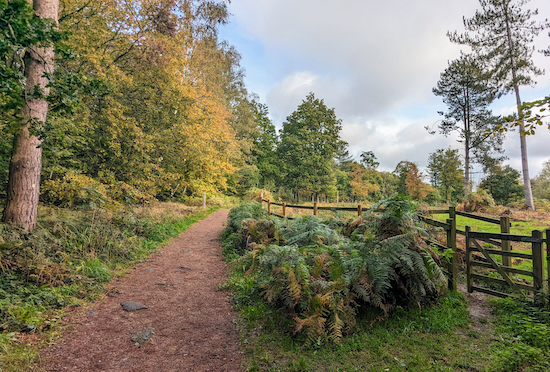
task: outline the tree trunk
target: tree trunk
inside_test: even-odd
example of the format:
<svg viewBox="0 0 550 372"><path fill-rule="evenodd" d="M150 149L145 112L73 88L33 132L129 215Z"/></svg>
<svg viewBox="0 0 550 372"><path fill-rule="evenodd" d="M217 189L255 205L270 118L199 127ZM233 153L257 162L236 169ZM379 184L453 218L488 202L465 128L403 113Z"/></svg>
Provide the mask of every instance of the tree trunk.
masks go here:
<svg viewBox="0 0 550 372"><path fill-rule="evenodd" d="M53 46L45 48L34 48L27 51L24 58L26 83L25 92L27 96L26 104L21 113L25 121L16 137L12 157L10 162L7 195L7 201L3 216L4 222L21 226L27 230L32 230L36 225L39 191L41 164L41 146L42 140L32 134L32 130L42 125L46 120L48 105L46 99L36 99L30 98L37 85L42 90L45 96L49 95L48 80L44 75L53 72L54 56ZM58 16L59 0L34 0L33 5L36 14L41 18L52 18L57 24Z"/></svg>
<svg viewBox="0 0 550 372"><path fill-rule="evenodd" d="M520 145L522 165L522 173L527 207L533 210L535 209L534 204L530 180L529 174L528 157L527 155L526 140L524 133L524 128L521 110L521 104L522 104L519 92L519 88L516 73L516 67L513 53L510 53L510 57L513 82L518 114L520 138ZM508 9L506 6L505 10L507 35L508 39L508 43L510 50L513 50L513 45L511 37L511 33L508 16Z"/></svg>
<svg viewBox="0 0 550 372"><path fill-rule="evenodd" d="M469 140L469 129L468 129L464 132L466 132L465 139L465 152L464 173L464 197L467 198L470 190L470 155L469 151L470 147ZM465 124L466 127L470 127L468 126Z"/></svg>
<svg viewBox="0 0 550 372"><path fill-rule="evenodd" d="M467 97L467 105L463 108L464 131L464 140L465 152L464 175L464 196L466 200L470 191L470 146L471 126L470 103L469 90L466 86L465 96ZM449 201L446 202L449 204Z"/></svg>
<svg viewBox="0 0 550 372"><path fill-rule="evenodd" d="M524 187L526 202L527 207L534 211L535 209L532 191L529 174L529 169L527 153L526 142L526 138L524 134L524 128L523 121L519 121L520 143L522 166L522 171ZM515 89L516 95L516 99L518 103L518 116L521 117L521 100L519 94L519 90L516 84Z"/></svg>

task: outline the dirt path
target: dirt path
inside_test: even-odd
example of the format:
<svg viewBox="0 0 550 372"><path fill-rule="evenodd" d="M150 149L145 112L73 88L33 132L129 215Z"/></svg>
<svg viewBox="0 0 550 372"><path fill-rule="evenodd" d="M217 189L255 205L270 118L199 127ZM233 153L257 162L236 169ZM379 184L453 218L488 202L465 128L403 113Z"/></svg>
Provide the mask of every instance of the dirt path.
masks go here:
<svg viewBox="0 0 550 372"><path fill-rule="evenodd" d="M46 371L231 371L241 371L241 353L235 323L236 314L232 312L225 293L216 289L227 278L218 240L229 210L220 210L194 225L147 262L140 264L128 275L115 281L110 295L83 314L68 316L67 321L72 326L57 344L43 351L41 368ZM140 344L132 341L132 337L141 331L153 328L155 333L149 340ZM128 313L122 309L121 302L136 301L149 308Z"/></svg>

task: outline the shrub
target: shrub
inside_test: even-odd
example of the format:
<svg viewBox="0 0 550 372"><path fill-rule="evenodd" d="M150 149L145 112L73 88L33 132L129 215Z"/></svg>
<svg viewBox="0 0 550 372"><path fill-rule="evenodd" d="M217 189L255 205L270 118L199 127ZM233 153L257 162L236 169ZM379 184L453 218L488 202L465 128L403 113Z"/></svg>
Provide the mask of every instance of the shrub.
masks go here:
<svg viewBox="0 0 550 372"><path fill-rule="evenodd" d="M42 187L41 192L41 196L42 200L49 204L64 207L87 206L93 209L100 207L104 207L116 203L108 196L107 188L105 185L87 176L73 172L69 172L61 178L56 180L47 180Z"/></svg>
<svg viewBox="0 0 550 372"><path fill-rule="evenodd" d="M41 189L41 198L45 203L61 207L86 207L92 209L117 207L123 205L128 205L139 204L152 201L154 197L150 194L142 191L124 182L104 177L99 181L87 176L71 171L67 171L61 178L53 180L46 180Z"/></svg>
<svg viewBox="0 0 550 372"><path fill-rule="evenodd" d="M483 211L485 208L490 207L495 205L493 198L485 189L480 189L475 192L470 192L462 204L458 206L458 209L468 212L474 212Z"/></svg>
<svg viewBox="0 0 550 372"><path fill-rule="evenodd" d="M418 227L413 204L406 198L397 196L380 203L364 214L362 223L349 238L340 235L335 228L339 224L323 222L314 216L302 217L292 221L267 219L258 203L245 204L231 211L228 226L224 235L224 246L226 257L241 255L235 266L247 273L249 283L255 283L249 290L261 294L267 302L285 311L294 322L296 332L303 332L311 344L326 341L338 343L344 333L349 332L355 325L357 312L361 307L378 309L381 319L386 318L394 309L431 300L439 296L445 282L443 275L436 262L436 256L422 240L423 230Z"/></svg>

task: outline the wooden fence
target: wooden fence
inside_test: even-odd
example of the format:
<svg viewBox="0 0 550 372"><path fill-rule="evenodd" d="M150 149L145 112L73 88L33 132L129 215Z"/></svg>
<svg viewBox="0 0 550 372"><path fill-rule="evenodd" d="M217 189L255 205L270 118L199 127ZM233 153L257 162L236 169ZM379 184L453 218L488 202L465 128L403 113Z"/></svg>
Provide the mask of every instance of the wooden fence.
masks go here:
<svg viewBox="0 0 550 372"><path fill-rule="evenodd" d="M550 241L550 229L546 229L546 240L542 231L534 230L530 236L501 233L474 232L466 225L466 256L467 284L468 292L477 291L501 297L508 297L512 294L476 285L473 281L479 281L498 284L511 290L514 295L524 296L522 289L536 297L545 290L544 285L545 280L543 247L545 243L547 254ZM502 249L495 249L494 246L502 246L513 241L518 242L531 243L531 253L506 251ZM532 270L524 270L512 267L511 261L513 257L532 261ZM527 284L516 280L509 274L517 274L532 277L532 284ZM474 267L485 268L492 272L493 276L473 272ZM493 258L495 255L501 257L502 264ZM482 254L474 256L474 251ZM550 271L548 271L547 279L550 277ZM550 265L547 265L547 270L550 269ZM480 245L479 241L485 243ZM505 263L504 258L508 258Z"/></svg>
<svg viewBox="0 0 550 372"><path fill-rule="evenodd" d="M288 204L285 202L280 203L271 201L266 199L261 198L261 201L267 203L268 213L269 215L273 215L281 218L294 219L287 215L287 208L306 209L313 210L313 215L317 216L319 210L326 210L335 212L338 211L356 211L358 216L362 215L363 209L361 204L356 207L341 207L323 206L319 206L316 201L313 206L298 205ZM273 206L279 206L283 208L281 214L273 212Z"/></svg>
<svg viewBox="0 0 550 372"><path fill-rule="evenodd" d="M450 206L448 209L430 210L426 212L431 215L438 214L448 214L449 218L456 221L456 216L460 216L485 222L498 225L500 226L500 232L503 234L507 234L511 232L511 224L508 216L502 216L498 219L482 216L471 213L460 211L456 211L455 207ZM511 245L509 241L504 241L500 244L502 251L511 251ZM509 267L511 263L510 256L503 256L503 264ZM464 236L466 235L466 231L457 229L456 233Z"/></svg>
<svg viewBox="0 0 550 372"><path fill-rule="evenodd" d="M546 230L546 238L542 231L536 230L532 232L531 236L510 234L511 223L508 216L503 216L497 219L455 210L454 206L447 209L437 209L420 212L419 217L424 223L444 229L446 236L446 243L444 244L430 240L425 241L440 251L451 250L452 254L443 270L447 276L449 289L456 290L458 275L458 264L457 253L463 251L457 245L457 233L466 237L465 247L467 292L477 291L496 296L503 297L520 295L524 297L526 291L536 297L544 291L549 294L548 286L543 285L550 277L550 257L547 253L547 269L545 273L544 266L543 244L546 244L546 252L550 246L550 228ZM306 209L313 210L313 214L317 215L319 210L340 211L350 211L361 215L363 211L362 204L355 207L342 207L320 206L316 203L312 206L297 205L273 202L269 200L261 199L267 203L268 214L283 218L294 219L288 215L287 208ZM472 231L470 226L466 226L464 231L456 228L456 216L460 216L499 225L501 233L478 232ZM512 267L512 258L518 258L532 261L532 270L525 270ZM512 252L511 242L531 243L532 253ZM512 293L500 291L474 284L479 281L497 284L509 289ZM524 275L532 278L532 284L526 284L514 279L510 274ZM425 216L427 215L448 214L448 218L444 222ZM485 268L492 276L474 272L473 267ZM282 208L282 214L272 212L273 206L278 206ZM501 257L500 263L491 256L496 255ZM479 242L483 241L483 247Z"/></svg>
<svg viewBox="0 0 550 372"><path fill-rule="evenodd" d="M458 270L458 261L457 254L458 250L456 242L456 235L457 231L456 226L456 220L452 218L448 218L445 223L440 221L429 218L419 214L419 218L425 223L433 226L442 228L446 233L446 245L427 239L426 238L426 243L440 251L445 251L450 249L452 253L447 262L446 267L443 271L447 275L448 281L448 288L451 290L457 290Z"/></svg>

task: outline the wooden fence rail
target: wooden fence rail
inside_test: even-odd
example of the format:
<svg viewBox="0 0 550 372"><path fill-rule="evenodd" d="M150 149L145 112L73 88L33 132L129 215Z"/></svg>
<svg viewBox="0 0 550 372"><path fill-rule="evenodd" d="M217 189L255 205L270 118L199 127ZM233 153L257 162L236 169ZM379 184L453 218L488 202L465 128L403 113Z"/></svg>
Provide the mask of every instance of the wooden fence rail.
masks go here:
<svg viewBox="0 0 550 372"><path fill-rule="evenodd" d="M530 236L501 233L473 232L470 227L466 225L466 256L467 284L468 292L477 291L505 298L511 294L475 285L474 280L499 284L510 289L517 294L523 296L522 290L532 292L536 298L544 289L544 269L543 246L546 242L546 248L547 252L550 236L550 229L546 229L546 240L542 231L534 230ZM511 241L518 242L531 243L531 254L501 250L487 247L484 243L483 247L478 241L482 241L491 245L498 245L493 243L500 240L502 243ZM532 261L532 271L514 268L506 264L504 258L508 258L509 262L513 257ZM515 281L509 274L517 274L532 277L532 285ZM479 267L489 269L496 275L500 275L501 278L472 272L474 267ZM502 264L494 260L492 255L501 256ZM481 256L474 256L474 252L481 253ZM550 277L549 270L546 278Z"/></svg>
<svg viewBox="0 0 550 372"><path fill-rule="evenodd" d="M313 215L317 216L319 210L338 211L357 211L357 215L360 216L363 211L362 205L358 205L357 207L341 207L323 206L319 206L316 201L313 206L297 205L275 202L262 198L261 201L267 203L268 211L268 215L273 215L284 218L293 219L287 215L287 208L306 209L313 210ZM282 206L282 214L277 214L272 212L272 205L278 206Z"/></svg>
<svg viewBox="0 0 550 372"><path fill-rule="evenodd" d="M537 296L545 290L544 284L550 277L550 255L547 254L547 273L544 272L543 245L546 244L546 252L550 246L550 229L546 229L546 238L542 231L534 230L530 236L511 234L510 229L511 225L508 216L502 216L498 219L478 215L466 212L458 211L452 206L447 209L435 209L421 212L418 217L425 223L443 229L446 234L446 243L442 244L428 239L427 243L441 251L450 249L453 253L446 266L443 270L447 276L449 289L456 290L457 286L458 272L457 253L461 251L457 246L457 234L465 235L466 239L466 271L468 292L477 291L496 296L502 297L514 295L473 284L475 280L499 284L510 289L517 294L525 295L522 290L530 291ZM319 210L340 211L354 211L360 216L364 210L361 204L356 207L342 207L320 206L316 203L312 206L308 206L274 202L261 198L262 202L267 203L268 214L283 218L294 219L288 215L288 208L313 210L313 214L317 216ZM456 216L478 220L500 226L501 233L475 232L468 226L463 230L456 229ZM532 253L512 252L511 242L532 243ZM532 270L525 270L512 267L512 258L518 258L532 261ZM524 275L533 278L533 284L529 285L514 280L509 274ZM448 214L449 218L442 222L425 215ZM481 274L473 271L474 267L484 268L493 272L492 276ZM273 213L272 206L278 206L282 208L281 214ZM494 260L491 255L501 256L501 263ZM500 275L501 279L493 276ZM480 252L482 255L473 255ZM546 293L550 292L547 286ZM483 242L483 247L479 242ZM496 247L491 248L486 245Z"/></svg>
<svg viewBox="0 0 550 372"><path fill-rule="evenodd" d="M429 214L448 214L450 219L456 219L456 215L485 222L493 224L500 225L500 229L502 234L510 233L511 224L508 216L501 216L499 219L482 216L471 213L460 211L456 211L455 207L452 206L447 209L431 210L426 212ZM496 245L501 246L503 251L511 251L512 247L509 241L503 241L493 240L489 243ZM507 266L511 266L511 258L508 256L503 256L503 265ZM457 234L465 236L466 232L462 230L457 229Z"/></svg>

